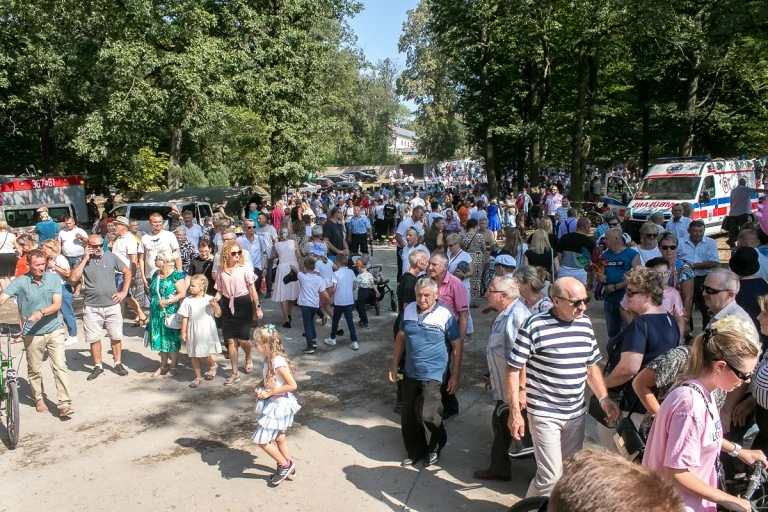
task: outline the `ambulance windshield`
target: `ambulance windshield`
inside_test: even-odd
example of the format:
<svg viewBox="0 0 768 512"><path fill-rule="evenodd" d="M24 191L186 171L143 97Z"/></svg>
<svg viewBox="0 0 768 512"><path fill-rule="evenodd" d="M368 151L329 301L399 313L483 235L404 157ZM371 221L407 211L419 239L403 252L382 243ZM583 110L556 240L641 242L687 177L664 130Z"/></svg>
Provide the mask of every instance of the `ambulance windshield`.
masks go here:
<svg viewBox="0 0 768 512"><path fill-rule="evenodd" d="M677 199L683 200L688 199L695 199L698 189L700 177L665 177L663 178L652 178L643 180L637 193L634 199L666 200Z"/></svg>

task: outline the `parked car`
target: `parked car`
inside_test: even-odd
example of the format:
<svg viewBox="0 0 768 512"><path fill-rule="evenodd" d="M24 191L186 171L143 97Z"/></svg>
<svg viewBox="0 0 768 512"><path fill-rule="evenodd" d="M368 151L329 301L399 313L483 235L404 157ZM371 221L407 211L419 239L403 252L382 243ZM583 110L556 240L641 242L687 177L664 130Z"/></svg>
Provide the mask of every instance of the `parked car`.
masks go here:
<svg viewBox="0 0 768 512"><path fill-rule="evenodd" d="M348 192L358 191L362 189L362 188L358 183L354 182L348 182L344 181L335 183L331 188L335 191Z"/></svg>
<svg viewBox="0 0 768 512"><path fill-rule="evenodd" d="M177 202L145 202L127 203L117 206L111 210L109 214L111 217L124 216L132 220L138 221L139 229L148 233L151 232L151 226L149 222L150 215L154 213L160 213L164 219L163 229L168 229L168 215L173 204L178 207L180 213L187 211L192 211L194 215L194 221L202 225L203 218L212 217L212 209L210 204L206 202L189 202L179 201Z"/></svg>
<svg viewBox="0 0 768 512"><path fill-rule="evenodd" d="M368 170L372 172L364 171L353 171L348 174L352 175L356 181L361 181L367 183L374 183L378 181L378 177L373 170Z"/></svg>
<svg viewBox="0 0 768 512"><path fill-rule="evenodd" d="M314 184L306 183L306 182L302 184L302 186L297 188L297 192L300 193L308 193L312 194L318 191L320 188L318 185Z"/></svg>
<svg viewBox="0 0 768 512"><path fill-rule="evenodd" d="M313 179L311 183L321 188L329 188L334 182L330 179L326 177L320 177Z"/></svg>
<svg viewBox="0 0 768 512"><path fill-rule="evenodd" d="M343 177L341 176L343 175L328 175L324 177L335 183L336 183L344 181L349 181Z"/></svg>
<svg viewBox="0 0 768 512"><path fill-rule="evenodd" d="M357 181L356 177L353 174L349 173L344 173L339 175L339 177L343 179L343 181Z"/></svg>

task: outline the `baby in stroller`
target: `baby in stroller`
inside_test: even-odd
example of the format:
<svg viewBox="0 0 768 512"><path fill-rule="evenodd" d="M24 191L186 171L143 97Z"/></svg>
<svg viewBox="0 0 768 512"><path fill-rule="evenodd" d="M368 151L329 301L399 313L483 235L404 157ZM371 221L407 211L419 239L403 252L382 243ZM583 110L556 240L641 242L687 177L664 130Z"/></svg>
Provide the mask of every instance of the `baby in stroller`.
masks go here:
<svg viewBox="0 0 768 512"><path fill-rule="evenodd" d="M394 292L389 285L389 279L385 276L381 265L368 265L368 258L358 255L353 255L350 259L350 264L358 277L363 272L371 276L371 282L368 277L363 278L370 283L370 288L375 290L375 293L363 292L367 296L363 304L366 306L373 305L377 316L380 316L380 303L388 294L390 299L390 304L392 312L397 311L397 305ZM363 285L358 280L358 301L360 298L360 289ZM360 307L357 307L357 301L356 306L363 321L363 316L360 312Z"/></svg>

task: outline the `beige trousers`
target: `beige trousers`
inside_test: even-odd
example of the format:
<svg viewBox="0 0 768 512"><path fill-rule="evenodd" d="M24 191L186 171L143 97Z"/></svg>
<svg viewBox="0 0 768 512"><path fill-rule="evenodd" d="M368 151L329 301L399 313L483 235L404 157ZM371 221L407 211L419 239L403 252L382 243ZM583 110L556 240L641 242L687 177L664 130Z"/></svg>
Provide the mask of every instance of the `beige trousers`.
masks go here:
<svg viewBox="0 0 768 512"><path fill-rule="evenodd" d="M27 335L23 336L27 354L27 360L28 376L33 395L34 401L43 400L42 377L41 373L44 354L47 351L53 372L57 389L58 407L69 406L71 402L68 387L68 372L64 349L64 343L66 336L65 330L61 328L51 333L37 336Z"/></svg>

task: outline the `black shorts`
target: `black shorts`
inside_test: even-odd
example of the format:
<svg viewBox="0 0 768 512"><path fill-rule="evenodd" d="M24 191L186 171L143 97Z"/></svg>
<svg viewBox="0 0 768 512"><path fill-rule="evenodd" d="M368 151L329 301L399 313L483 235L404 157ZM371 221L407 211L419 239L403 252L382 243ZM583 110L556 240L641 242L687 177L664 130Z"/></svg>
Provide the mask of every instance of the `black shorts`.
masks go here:
<svg viewBox="0 0 768 512"><path fill-rule="evenodd" d="M252 303L250 295L245 295L234 298L234 316L230 310L229 298L222 296L219 303L222 312L221 319L221 325L224 340L234 339L241 340L249 340L251 328L253 321L253 312Z"/></svg>
<svg viewBox="0 0 768 512"><path fill-rule="evenodd" d="M11 253L0 253L0 278L9 278L15 276L16 265L18 258L17 254L15 252Z"/></svg>

